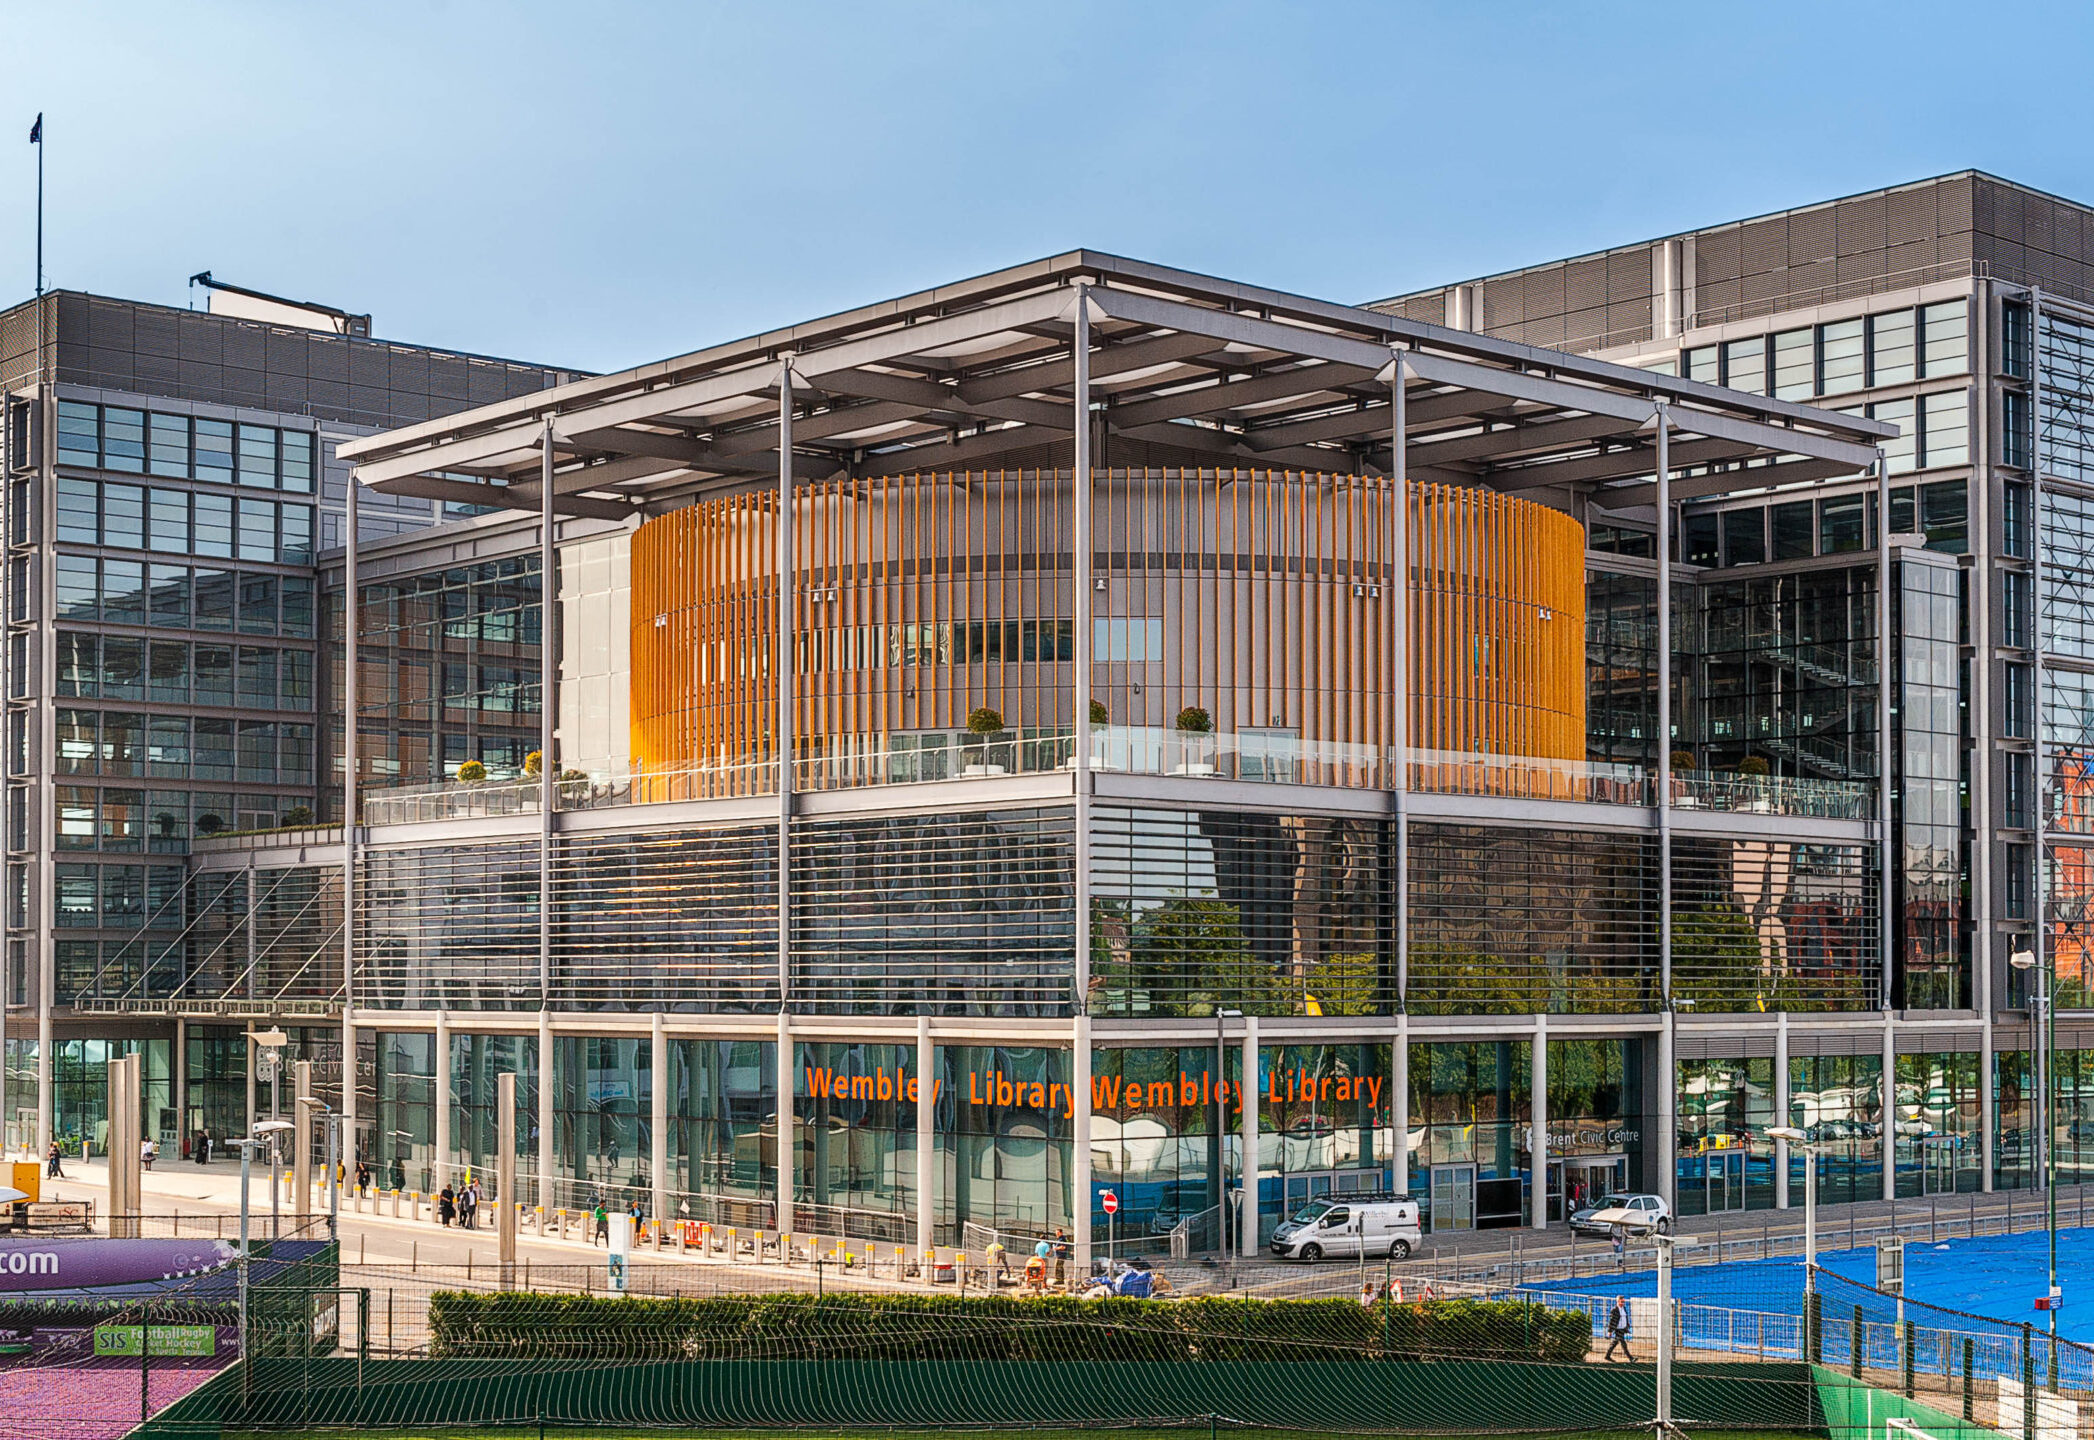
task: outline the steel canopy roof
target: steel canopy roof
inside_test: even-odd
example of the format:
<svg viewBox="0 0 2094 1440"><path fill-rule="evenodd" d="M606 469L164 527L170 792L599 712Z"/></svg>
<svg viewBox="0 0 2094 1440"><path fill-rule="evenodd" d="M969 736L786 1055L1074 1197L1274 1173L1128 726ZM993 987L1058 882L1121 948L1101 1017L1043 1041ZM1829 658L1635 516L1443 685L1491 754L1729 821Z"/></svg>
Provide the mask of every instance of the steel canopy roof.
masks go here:
<svg viewBox="0 0 2094 1440"><path fill-rule="evenodd" d="M776 481L781 376L791 365L795 478L1065 466L1073 430L1073 323L1079 298L1090 306L1092 407L1098 466L1159 465L1386 473L1391 463L1391 382L1400 361L1405 382L1409 474L1414 478L1519 491L1551 504L1621 510L1651 503L1654 434L1661 409L1672 431L1673 495L1681 498L1851 475L1868 467L1893 425L1089 251L1075 251L935 289L349 442L339 448L363 482L383 491L507 509L540 509L543 439L551 425L557 512L615 519L670 510L700 495Z"/></svg>

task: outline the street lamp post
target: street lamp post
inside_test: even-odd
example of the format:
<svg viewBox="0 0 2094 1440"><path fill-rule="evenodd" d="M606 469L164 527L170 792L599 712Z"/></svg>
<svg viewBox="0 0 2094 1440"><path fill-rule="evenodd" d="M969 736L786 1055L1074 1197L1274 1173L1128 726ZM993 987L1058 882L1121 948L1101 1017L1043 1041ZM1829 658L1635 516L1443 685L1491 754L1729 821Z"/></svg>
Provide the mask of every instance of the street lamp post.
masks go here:
<svg viewBox="0 0 2094 1440"><path fill-rule="evenodd" d="M1219 1235L1220 1258L1225 1263L1229 1260L1231 1248L1226 1156L1228 1132L1225 1077L1226 1055L1226 1022L1232 1018L1240 1018L1242 1011L1217 1006L1215 1014L1217 1023L1217 1046L1215 1054L1214 1091L1216 1104L1215 1131L1217 1223Z"/></svg>
<svg viewBox="0 0 2094 1440"><path fill-rule="evenodd" d="M254 1126L254 1140L267 1145L269 1160L269 1178L271 1189L271 1240L281 1239L280 1224L279 1143L281 1135L293 1128L290 1122L272 1119L260 1122Z"/></svg>
<svg viewBox="0 0 2094 1440"><path fill-rule="evenodd" d="M238 1321L239 1347L244 1370L248 1352L250 1226L250 1189L251 1159L254 1147L261 1142L249 1135L229 1142L239 1149L241 1157L238 1270Z"/></svg>
<svg viewBox="0 0 2094 1440"><path fill-rule="evenodd" d="M2038 984L2032 997L2041 1041L2030 1046L2037 1057L2041 1072L2037 1090L2037 1123L2031 1127L2039 1145L2045 1195L2048 1250L2048 1281L2045 1308L2052 1355L2051 1384L2056 1385L2055 1364L2058 1302L2060 1298L2057 1259L2057 1218L2054 1152L2055 961L2037 937L2037 950L2017 950L2010 955L2010 965L2020 972L2038 971Z"/></svg>

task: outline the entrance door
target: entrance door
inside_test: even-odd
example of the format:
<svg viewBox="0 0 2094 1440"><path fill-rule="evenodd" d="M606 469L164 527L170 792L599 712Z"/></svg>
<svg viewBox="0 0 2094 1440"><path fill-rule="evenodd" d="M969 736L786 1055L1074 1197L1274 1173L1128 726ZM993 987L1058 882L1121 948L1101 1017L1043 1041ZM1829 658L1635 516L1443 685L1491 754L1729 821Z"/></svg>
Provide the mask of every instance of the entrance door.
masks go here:
<svg viewBox="0 0 2094 1440"><path fill-rule="evenodd" d="M1431 1171L1431 1223L1434 1231L1472 1230L1475 1226L1475 1181L1476 1169L1474 1165L1435 1165Z"/></svg>
<svg viewBox="0 0 2094 1440"><path fill-rule="evenodd" d="M1706 1157L1706 1208L1710 1214L1744 1210L1745 1206L1745 1152L1740 1149L1707 1152Z"/></svg>
<svg viewBox="0 0 2094 1440"><path fill-rule="evenodd" d="M1956 1192L1956 1172L1961 1143L1960 1136L1929 1136L1922 1141L1923 1153L1922 1177L1924 1194L1952 1194Z"/></svg>

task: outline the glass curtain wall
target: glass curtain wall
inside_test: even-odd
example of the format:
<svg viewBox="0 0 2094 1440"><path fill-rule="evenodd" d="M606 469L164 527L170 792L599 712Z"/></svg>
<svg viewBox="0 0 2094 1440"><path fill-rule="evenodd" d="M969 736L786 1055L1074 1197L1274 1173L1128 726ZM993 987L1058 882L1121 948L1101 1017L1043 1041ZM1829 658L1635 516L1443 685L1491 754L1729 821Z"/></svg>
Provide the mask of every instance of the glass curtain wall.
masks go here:
<svg viewBox="0 0 2094 1440"><path fill-rule="evenodd" d="M942 1089L936 1100L936 1126L942 1162L938 1214L940 1243L961 1243L965 1226L974 1225L1029 1237L1070 1225L1074 1202L1069 1165L1074 1100L1069 1090L1070 1052L1049 1048L946 1046L938 1050ZM1102 1211L1094 1214L1095 1233L1103 1234Z"/></svg>
<svg viewBox="0 0 2094 1440"><path fill-rule="evenodd" d="M645 1208L651 1205L652 1087L652 1046L650 1038L555 1037L554 1113L555 1117L554 1151L568 1204L605 1203L621 1207L637 1199Z"/></svg>
<svg viewBox="0 0 2094 1440"><path fill-rule="evenodd" d="M1094 1186L1115 1190L1121 1208L1114 1222L1120 1237L1159 1237L1186 1223L1198 1249L1217 1248L1218 1236L1212 1236L1225 1182L1232 1189L1241 1185L1242 1096L1240 1086L1242 1049L1240 1039L1218 1053L1214 1045L1093 1050L1092 1178Z"/></svg>
<svg viewBox="0 0 2094 1440"><path fill-rule="evenodd" d="M1409 1058L1411 1188L1434 1231L1473 1229L1485 1218L1475 1190L1481 1181L1527 1181L1531 1124L1531 1045L1506 1040L1411 1044Z"/></svg>
<svg viewBox="0 0 2094 1440"><path fill-rule="evenodd" d="M1900 1054L1896 1057L1894 1139L1896 1193L1902 1197L1976 1192L1982 1188L1980 1056L1970 1052Z"/></svg>
<svg viewBox="0 0 2094 1440"><path fill-rule="evenodd" d="M1776 1123L1774 1059L1770 1056L1684 1059L1677 1062L1676 1208L1682 1216L1774 1207L1775 1201L1774 1147L1764 1132Z"/></svg>
<svg viewBox="0 0 2094 1440"><path fill-rule="evenodd" d="M370 1036L375 1121L373 1134L362 1153L371 1158L375 1184L383 1188L430 1193L434 1176L435 1104L435 1036L425 1032L374 1032Z"/></svg>
<svg viewBox="0 0 2094 1440"><path fill-rule="evenodd" d="M817 1233L842 1233L899 1243L915 1239L918 1076L914 1045L821 1043L796 1046L795 1075L801 1089L794 1106L795 1227Z"/></svg>
<svg viewBox="0 0 2094 1440"><path fill-rule="evenodd" d="M468 1168L481 1183L483 1198L495 1199L493 1186L499 1158L499 1076L506 1072L516 1074L515 1148L519 1199L535 1194L539 1130L538 1081L538 1041L536 1036L459 1034L450 1035L451 1161L455 1167Z"/></svg>
<svg viewBox="0 0 2094 1440"><path fill-rule="evenodd" d="M1894 799L1899 849L1895 878L1899 950L1896 977L1906 1009L1963 1009L1970 1005L1970 980L1963 896L1966 888L1963 831L1964 761L1962 572L1954 566L1924 563L1909 557L1898 566L1895 598L1899 641L1899 769Z"/></svg>
<svg viewBox="0 0 2094 1440"><path fill-rule="evenodd" d="M669 1188L690 1197L693 1219L743 1228L761 1228L774 1223L778 1132L775 1042L671 1039L669 1043Z"/></svg>
<svg viewBox="0 0 2094 1440"><path fill-rule="evenodd" d="M1391 1058L1388 1047L1376 1044L1263 1046L1259 1053L1259 1237L1262 1246L1279 1223L1309 1200L1330 1191L1378 1191L1389 1183L1388 1167L1393 1157Z"/></svg>
<svg viewBox="0 0 2094 1440"><path fill-rule="evenodd" d="M1790 1125L1803 1130L1819 1151L1816 1166L1819 1203L1844 1203L1882 1199L1882 1059L1880 1054L1790 1056ZM1798 1147L1790 1151L1790 1191L1793 1203L1799 1203L1804 1191L1805 1160Z"/></svg>

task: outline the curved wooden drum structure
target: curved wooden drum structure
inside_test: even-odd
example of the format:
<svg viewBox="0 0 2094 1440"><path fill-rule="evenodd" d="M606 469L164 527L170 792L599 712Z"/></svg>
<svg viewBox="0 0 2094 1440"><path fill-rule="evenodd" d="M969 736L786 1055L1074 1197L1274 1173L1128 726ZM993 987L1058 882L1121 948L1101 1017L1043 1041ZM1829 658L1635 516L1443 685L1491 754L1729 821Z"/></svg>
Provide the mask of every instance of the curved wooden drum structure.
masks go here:
<svg viewBox="0 0 2094 1440"><path fill-rule="evenodd" d="M1096 471L1093 692L1113 726L1169 728L1182 707L1206 708L1221 735L1248 733L1380 754L1394 737L1392 554L1395 491L1388 478L1295 472L1157 469ZM892 750L899 737L963 730L976 707L994 708L1017 735L1071 732L1074 595L1068 471L1005 471L813 482L800 487L795 523L796 736L803 755L835 757ZM1512 496L1438 485L1410 487L1413 748L1579 760L1585 754L1583 532L1573 518ZM646 522L632 540L632 740L634 761L648 772L759 761L773 751L776 500L769 490L704 501Z"/></svg>

